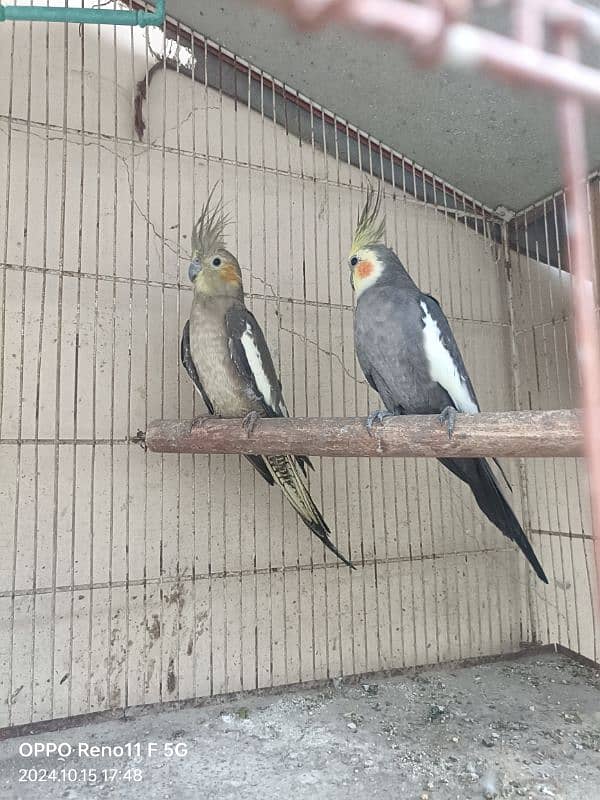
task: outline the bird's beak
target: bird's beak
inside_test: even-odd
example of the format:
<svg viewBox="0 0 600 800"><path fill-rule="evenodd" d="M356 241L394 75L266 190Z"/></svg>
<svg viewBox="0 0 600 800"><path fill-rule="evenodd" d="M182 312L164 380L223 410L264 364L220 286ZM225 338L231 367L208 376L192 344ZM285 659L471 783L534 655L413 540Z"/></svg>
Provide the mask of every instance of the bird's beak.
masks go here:
<svg viewBox="0 0 600 800"><path fill-rule="evenodd" d="M354 272L353 268L350 272L350 281L353 292L355 290L354 279Z"/></svg>
<svg viewBox="0 0 600 800"><path fill-rule="evenodd" d="M188 272L189 280L193 283L195 279L201 270L201 266L196 260L192 260L189 265Z"/></svg>

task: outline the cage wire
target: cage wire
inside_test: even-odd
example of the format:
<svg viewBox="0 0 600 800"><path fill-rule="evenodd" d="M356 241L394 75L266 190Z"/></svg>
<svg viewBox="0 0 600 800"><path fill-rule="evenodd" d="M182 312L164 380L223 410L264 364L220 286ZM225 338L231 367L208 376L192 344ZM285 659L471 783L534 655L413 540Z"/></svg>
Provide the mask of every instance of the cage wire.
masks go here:
<svg viewBox="0 0 600 800"><path fill-rule="evenodd" d="M524 248L510 252L514 338L517 364L515 394L518 409L576 407L579 395L579 379L572 331L568 239L562 234L569 226L564 193L558 192L519 213L511 223L513 238L524 242ZM538 594L532 597L531 613L539 636L543 641L556 641L594 661L598 661L597 606L597 586L594 563L592 527L588 502L589 492L584 463L578 459L551 458L524 462L522 481L528 501L530 533L555 576L554 596L541 603ZM598 179L594 173L589 179L587 191L590 234L597 247Z"/></svg>
<svg viewBox="0 0 600 800"><path fill-rule="evenodd" d="M578 397L570 330L562 194L555 195L507 222L439 177L201 35L168 18L162 31L4 22L0 31L0 168L5 188L0 224L3 238L0 385L2 531L0 652L6 667L0 671L1 727L107 710L514 652L526 644L558 644L598 661L598 632L594 612L594 564L584 468L577 460L547 459L503 462L513 488L511 500L549 575L549 588L535 582L520 554L487 523L462 485L430 459L317 459L310 485L338 544L360 568L352 573L326 554L277 493L237 456L159 455L143 451L136 435L154 418L190 418L206 412L179 364L179 339L192 300L186 272L192 222L215 180L234 219L226 238L242 267L248 303L266 332L292 416L359 416L378 405L355 361L352 331L352 295L345 264L354 221L368 182L384 181L387 237L419 286L441 300L485 409L571 408ZM597 220L597 178L590 182L590 221Z"/></svg>

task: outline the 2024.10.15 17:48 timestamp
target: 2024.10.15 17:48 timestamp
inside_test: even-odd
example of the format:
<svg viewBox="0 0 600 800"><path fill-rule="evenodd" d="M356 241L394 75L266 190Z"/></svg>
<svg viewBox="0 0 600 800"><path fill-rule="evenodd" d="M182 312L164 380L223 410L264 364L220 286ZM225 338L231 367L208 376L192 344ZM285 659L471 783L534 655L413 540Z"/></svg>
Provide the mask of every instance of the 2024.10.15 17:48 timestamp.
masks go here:
<svg viewBox="0 0 600 800"><path fill-rule="evenodd" d="M88 769L66 768L56 769L32 768L23 768L19 770L19 782L50 782L79 783L93 784L123 782L128 783L137 783L143 781L143 773L141 769L136 767L120 769L112 768L99 769L93 768Z"/></svg>

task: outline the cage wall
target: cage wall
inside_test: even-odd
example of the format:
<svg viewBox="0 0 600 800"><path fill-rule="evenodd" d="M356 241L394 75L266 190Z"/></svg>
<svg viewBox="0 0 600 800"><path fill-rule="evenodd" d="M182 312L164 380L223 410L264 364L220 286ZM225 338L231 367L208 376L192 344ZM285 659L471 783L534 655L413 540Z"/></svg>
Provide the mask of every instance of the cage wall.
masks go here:
<svg viewBox="0 0 600 800"><path fill-rule="evenodd" d="M550 409L579 407L579 379L571 312L571 277L569 273L569 253L566 232L568 223L564 193L560 192L519 214L511 224L510 239L519 246L510 251L512 307L514 311L517 405L519 409ZM550 586L532 585L530 599L533 623L532 638L542 643L558 643L598 663L600 644L598 618L597 580L587 478L583 459L546 458L524 460L522 475L527 531L547 571ZM595 257L598 264L600 196L597 177L591 177L588 187L588 210Z"/></svg>
<svg viewBox="0 0 600 800"><path fill-rule="evenodd" d="M191 418L204 411L179 363L179 338L192 298L186 276L191 226L210 186L219 180L233 218L228 243L242 265L248 303L266 331L291 415L362 415L378 406L355 362L352 335L352 295L345 258L368 175L392 166L385 196L388 239L421 287L441 300L451 322L485 410L514 407L511 325L504 262L488 238L487 212L445 184L312 104L239 60L172 22L166 46L161 33L107 28L5 23L0 28L0 173L4 190L0 210L2 315L0 521L3 555L0 565L0 726L399 667L515 651L529 635L528 567L515 549L486 522L463 486L431 460L316 459L310 485L340 548L358 564L356 573L339 565L305 529L288 506L239 457L158 455L145 452L134 439L152 418ZM290 109L282 120L215 87L161 66L148 88L145 137L139 142L132 123L136 86L166 47L179 66L216 56L220 78L233 68L238 81L259 82L261 103L273 87L311 120L309 135L295 135ZM516 512L522 514L518 463L507 463ZM325 133L326 119L334 119L334 136Z"/></svg>

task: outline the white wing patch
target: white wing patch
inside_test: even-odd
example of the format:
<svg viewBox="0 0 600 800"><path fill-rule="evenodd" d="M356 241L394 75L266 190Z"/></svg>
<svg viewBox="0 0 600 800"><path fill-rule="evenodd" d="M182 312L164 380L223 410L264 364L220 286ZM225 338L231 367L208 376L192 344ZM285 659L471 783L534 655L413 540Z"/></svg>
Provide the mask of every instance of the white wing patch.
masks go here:
<svg viewBox="0 0 600 800"><path fill-rule="evenodd" d="M251 326L247 323L246 328L241 337L241 342L251 371L258 390L262 396L265 402L270 408L274 408L272 394L272 388L269 380L264 370L261 355L253 337Z"/></svg>
<svg viewBox="0 0 600 800"><path fill-rule="evenodd" d="M469 390L458 369L450 353L444 344L437 323L432 316L426 303L422 300L420 304L424 314L424 328L423 332L425 352L428 360L431 379L441 385L447 392L458 410L465 413L474 414L480 411L471 396Z"/></svg>

